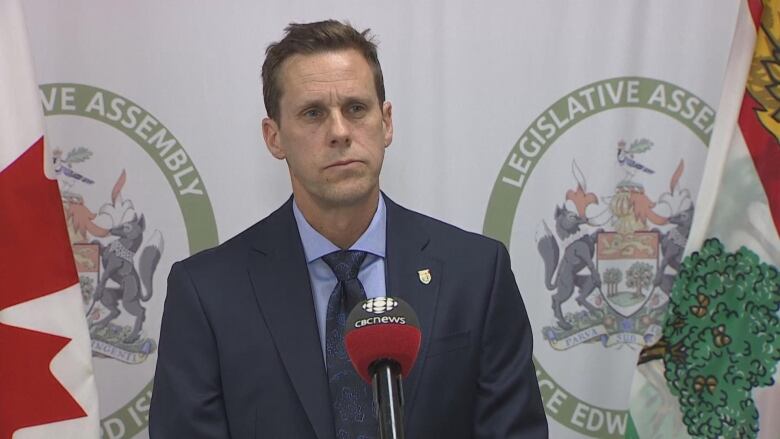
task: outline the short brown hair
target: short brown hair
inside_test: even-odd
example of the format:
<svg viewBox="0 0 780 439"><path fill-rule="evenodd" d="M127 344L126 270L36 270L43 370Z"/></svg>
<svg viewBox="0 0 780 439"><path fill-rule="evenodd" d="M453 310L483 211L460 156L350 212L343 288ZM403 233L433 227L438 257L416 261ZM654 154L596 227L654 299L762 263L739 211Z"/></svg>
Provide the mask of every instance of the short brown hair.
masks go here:
<svg viewBox="0 0 780 439"><path fill-rule="evenodd" d="M312 23L291 23L286 27L284 38L278 42L270 44L266 50L266 57L262 67L263 94L265 107L269 117L279 123L279 104L282 92L278 77L281 67L285 60L296 54L313 54L337 50L354 49L361 53L373 70L376 93L381 105L385 100L385 92L382 72L377 53L377 46L369 29L359 32L348 23L344 23L334 20L328 20Z"/></svg>

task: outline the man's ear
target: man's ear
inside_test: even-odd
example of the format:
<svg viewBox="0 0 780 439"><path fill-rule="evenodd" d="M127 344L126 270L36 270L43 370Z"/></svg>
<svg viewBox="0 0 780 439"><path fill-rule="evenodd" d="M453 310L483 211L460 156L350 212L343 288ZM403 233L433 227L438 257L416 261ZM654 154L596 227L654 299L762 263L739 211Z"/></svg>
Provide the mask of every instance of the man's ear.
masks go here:
<svg viewBox="0 0 780 439"><path fill-rule="evenodd" d="M280 160L287 158L285 152L281 145L279 137L279 127L276 121L267 117L262 120L262 132L267 147L270 153L276 158Z"/></svg>
<svg viewBox="0 0 780 439"><path fill-rule="evenodd" d="M390 101L385 101L382 106L382 120L384 132L384 139L385 147L387 147L392 143L393 135L392 109L392 105Z"/></svg>

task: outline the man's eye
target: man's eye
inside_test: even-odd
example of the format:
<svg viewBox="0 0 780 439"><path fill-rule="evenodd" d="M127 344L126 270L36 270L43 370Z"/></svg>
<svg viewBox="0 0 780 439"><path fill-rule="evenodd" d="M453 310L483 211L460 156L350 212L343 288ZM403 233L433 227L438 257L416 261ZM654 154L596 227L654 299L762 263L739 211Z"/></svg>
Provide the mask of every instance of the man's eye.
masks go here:
<svg viewBox="0 0 780 439"><path fill-rule="evenodd" d="M322 115L322 111L318 109L309 109L305 111L304 110L303 116L307 118L313 119L318 118Z"/></svg>
<svg viewBox="0 0 780 439"><path fill-rule="evenodd" d="M349 112L353 114L361 114L365 112L366 111L366 107L364 105L360 104L354 104L349 106Z"/></svg>

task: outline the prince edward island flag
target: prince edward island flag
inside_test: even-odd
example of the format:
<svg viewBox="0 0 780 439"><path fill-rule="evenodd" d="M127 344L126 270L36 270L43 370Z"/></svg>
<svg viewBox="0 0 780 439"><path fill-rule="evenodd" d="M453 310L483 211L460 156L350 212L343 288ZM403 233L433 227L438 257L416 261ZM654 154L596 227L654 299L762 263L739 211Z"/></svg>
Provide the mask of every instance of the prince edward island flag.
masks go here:
<svg viewBox="0 0 780 439"><path fill-rule="evenodd" d="M99 435L97 397L91 362L89 339L77 274L69 243L61 199L56 180L48 178L44 172L45 162L42 109L32 70L20 0L0 0L0 439L97 439Z"/></svg>
<svg viewBox="0 0 780 439"><path fill-rule="evenodd" d="M780 391L778 365L780 358L780 275L777 270L780 265L780 119L780 0L743 0L738 18L718 114L699 194L698 207L665 320L662 338L641 353L631 392L630 419L627 438L780 438Z"/></svg>

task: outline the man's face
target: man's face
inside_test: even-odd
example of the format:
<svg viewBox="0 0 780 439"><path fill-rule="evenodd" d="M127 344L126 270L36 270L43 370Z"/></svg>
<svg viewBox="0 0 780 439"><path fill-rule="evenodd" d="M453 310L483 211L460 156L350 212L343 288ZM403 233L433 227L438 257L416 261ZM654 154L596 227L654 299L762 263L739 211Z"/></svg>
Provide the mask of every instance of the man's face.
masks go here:
<svg viewBox="0 0 780 439"><path fill-rule="evenodd" d="M372 69L360 53L354 50L341 50L310 55L295 55L286 60L281 67L279 82L282 89L278 122L267 118L263 120L263 135L270 151L277 159L286 159L291 177L294 195L302 202L314 203L323 209L361 204L378 196L380 172L385 149L392 141L392 111L390 102L380 103L375 90Z"/></svg>

